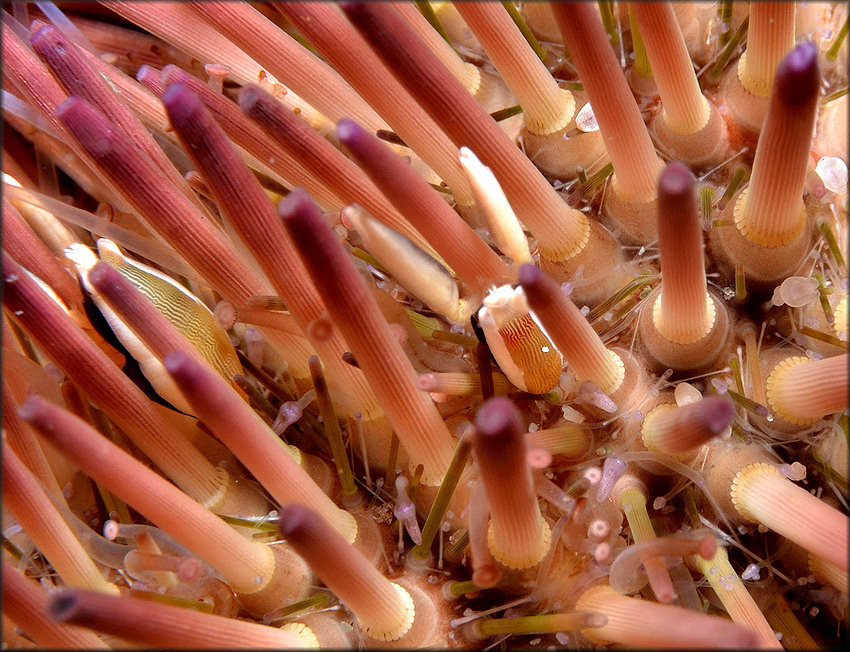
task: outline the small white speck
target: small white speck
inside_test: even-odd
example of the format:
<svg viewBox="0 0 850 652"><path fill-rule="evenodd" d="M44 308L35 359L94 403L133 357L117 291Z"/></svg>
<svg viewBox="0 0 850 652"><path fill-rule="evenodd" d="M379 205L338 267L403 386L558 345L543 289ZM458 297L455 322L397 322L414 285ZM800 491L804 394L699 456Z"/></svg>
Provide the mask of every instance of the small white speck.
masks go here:
<svg viewBox="0 0 850 652"><path fill-rule="evenodd" d="M759 568L757 564L749 564L741 575L742 579L747 581L760 579L760 573Z"/></svg>
<svg viewBox="0 0 850 652"><path fill-rule="evenodd" d="M848 168L846 163L841 159L837 157L823 157L818 162L816 166L816 172L823 182L825 187L832 192L837 193L843 192L846 189L848 180Z"/></svg>
<svg viewBox="0 0 850 652"><path fill-rule="evenodd" d="M579 111L576 116L575 120L577 128L584 132L591 132L599 130L599 126L590 103L586 103Z"/></svg>

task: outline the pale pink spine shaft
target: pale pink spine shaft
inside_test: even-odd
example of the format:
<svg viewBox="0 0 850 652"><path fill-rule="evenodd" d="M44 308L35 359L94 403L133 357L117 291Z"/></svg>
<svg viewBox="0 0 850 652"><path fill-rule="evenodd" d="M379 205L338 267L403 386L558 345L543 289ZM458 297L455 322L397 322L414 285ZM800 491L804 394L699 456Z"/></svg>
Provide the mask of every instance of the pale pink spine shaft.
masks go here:
<svg viewBox="0 0 850 652"><path fill-rule="evenodd" d="M747 40L747 48L739 69L739 77L745 88L754 94L765 96L769 94L779 62L794 47L795 35L795 2L754 2L750 7L750 19Z"/></svg>
<svg viewBox="0 0 850 652"><path fill-rule="evenodd" d="M523 109L523 119L530 132L541 135L553 132L566 126L572 118L575 111L575 103L570 92L561 90L547 68L528 44L504 7L497 3L469 2L458 2L453 5L476 35L506 83Z"/></svg>
<svg viewBox="0 0 850 652"><path fill-rule="evenodd" d="M45 610L52 620L77 625L152 647L171 649L203 649L258 648L262 649L301 648L305 647L305 639L293 632L278 628L131 597L108 596L88 591L65 590L50 599Z"/></svg>
<svg viewBox="0 0 850 652"><path fill-rule="evenodd" d="M702 232L698 214L694 179L687 167L677 162L671 162L665 167L659 180L658 219L658 229L662 280L659 311L655 326L664 337L678 343L691 343L703 337L711 327L712 321L707 301Z"/></svg>
<svg viewBox="0 0 850 652"><path fill-rule="evenodd" d="M508 398L495 397L482 404L476 416L476 435L473 441L475 455L490 510L493 539L492 551L495 557L510 567L522 568L532 566L540 560L545 549L542 545L542 518L527 457L525 430L518 410Z"/></svg>
<svg viewBox="0 0 850 652"><path fill-rule="evenodd" d="M553 11L585 90L588 95L614 169L622 196L633 201L649 202L655 195L657 178L661 165L635 100L606 34L599 15L591 4L582 2L552 3Z"/></svg>
<svg viewBox="0 0 850 652"><path fill-rule="evenodd" d="M340 599L345 605L355 613L362 628L369 634L378 639L397 639L400 631L409 628L412 617L411 611L412 603L408 602L398 588L381 574L374 565L340 536L316 513L300 504L292 503L281 507L279 521L281 534L287 543L304 559L316 574Z"/></svg>
<svg viewBox="0 0 850 652"><path fill-rule="evenodd" d="M415 372L365 283L315 206L303 191L296 190L281 203L279 210L286 228L327 307L335 327L340 329L403 445L410 455L412 464L424 464L423 482L434 485L442 481L451 459L454 441L429 396L417 388Z"/></svg>
<svg viewBox="0 0 850 652"><path fill-rule="evenodd" d="M755 632L749 628L738 625L725 618L694 612L675 606L658 604L647 600L640 600L619 594L607 585L600 585L587 590L579 599L576 608L599 612L607 616L607 624L600 628L584 629L585 633L597 641L621 643L628 646L648 647L699 648L734 648L754 647L758 642Z"/></svg>
<svg viewBox="0 0 850 652"><path fill-rule="evenodd" d="M693 133L704 127L709 118L709 104L700 89L687 47L676 17L675 11L671 2L637 2L629 4L638 22L642 38L663 105L665 119L672 130L678 133Z"/></svg>
<svg viewBox="0 0 850 652"><path fill-rule="evenodd" d="M802 198L803 188L809 159L820 90L820 74L817 49L813 44L806 42L796 47L780 64L770 99L769 109L757 145L750 183L742 206L736 207L735 216L736 224L743 235L753 242L766 246L778 246L788 244L798 236L805 225Z"/></svg>

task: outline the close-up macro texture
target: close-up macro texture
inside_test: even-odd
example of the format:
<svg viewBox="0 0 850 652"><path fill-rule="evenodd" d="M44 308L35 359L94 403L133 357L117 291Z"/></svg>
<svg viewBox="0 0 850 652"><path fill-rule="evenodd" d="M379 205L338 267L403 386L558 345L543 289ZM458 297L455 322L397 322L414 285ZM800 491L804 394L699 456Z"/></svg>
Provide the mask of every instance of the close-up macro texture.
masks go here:
<svg viewBox="0 0 850 652"><path fill-rule="evenodd" d="M500 649L701 648L846 649L848 615L848 9L845 2L599 2L16 2L3 4L2 644L4 648L443 648Z"/></svg>

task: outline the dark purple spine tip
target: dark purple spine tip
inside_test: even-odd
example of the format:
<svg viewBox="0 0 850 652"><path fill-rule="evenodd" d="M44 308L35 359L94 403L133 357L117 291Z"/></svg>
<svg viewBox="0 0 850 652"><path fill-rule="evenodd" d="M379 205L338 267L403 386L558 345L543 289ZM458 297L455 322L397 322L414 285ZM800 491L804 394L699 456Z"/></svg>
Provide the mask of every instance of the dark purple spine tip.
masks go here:
<svg viewBox="0 0 850 652"><path fill-rule="evenodd" d="M354 120L347 118L343 118L338 123L336 127L336 134L339 141L347 146L360 142L363 137L364 129Z"/></svg>
<svg viewBox="0 0 850 652"><path fill-rule="evenodd" d="M162 102L166 109L172 123L185 121L196 115L201 109L201 103L196 94L184 84L180 82L176 82L168 85L161 98Z"/></svg>
<svg viewBox="0 0 850 652"><path fill-rule="evenodd" d="M683 164L677 161L672 161L665 166L659 177L659 195L676 196L687 195L693 191L695 180L690 170Z"/></svg>
<svg viewBox="0 0 850 652"><path fill-rule="evenodd" d="M238 103L243 112L249 114L264 98L266 94L259 86L253 85L247 85L240 90L238 94Z"/></svg>
<svg viewBox="0 0 850 652"><path fill-rule="evenodd" d="M168 373L175 377L181 377L188 371L189 365L191 365L191 359L185 352L177 350L169 353L164 357L162 363Z"/></svg>
<svg viewBox="0 0 850 652"><path fill-rule="evenodd" d="M157 70L151 66L147 64L142 64L138 69L135 77L138 82L152 74L155 75L157 74Z"/></svg>
<svg viewBox="0 0 850 652"><path fill-rule="evenodd" d="M514 404L509 399L502 397L494 397L485 402L478 411L475 422L479 437L487 439L494 438L501 438L509 435L514 432L521 430L522 426L518 411Z"/></svg>
<svg viewBox="0 0 850 652"><path fill-rule="evenodd" d="M340 2L339 5L340 9L349 17L359 15L365 11L365 7L363 2L349 1L344 2Z"/></svg>
<svg viewBox="0 0 850 652"><path fill-rule="evenodd" d="M81 106L85 104L85 100L75 95L71 95L57 106L55 110L55 115L61 119L65 115L79 110Z"/></svg>
<svg viewBox="0 0 850 652"><path fill-rule="evenodd" d="M288 541L295 543L303 541L310 531L314 527L317 516L313 511L303 505L295 503L289 503L279 509L278 525L278 529L281 536Z"/></svg>
<svg viewBox="0 0 850 652"><path fill-rule="evenodd" d="M33 21L33 26L38 26L36 30L30 36L30 42L37 50L48 48L62 41L61 35L56 28L51 25L45 25L40 22Z"/></svg>
<svg viewBox="0 0 850 652"><path fill-rule="evenodd" d="M526 263L521 266L518 273L518 282L525 289L531 286L537 289L544 280L544 273L539 268L532 264Z"/></svg>
<svg viewBox="0 0 850 652"><path fill-rule="evenodd" d="M43 400L40 396L33 394L18 406L17 411L18 416L24 421L30 423L34 422L38 417L41 412L43 405Z"/></svg>
<svg viewBox="0 0 850 652"><path fill-rule="evenodd" d="M54 620L61 622L65 621L72 617L77 610L79 600L75 592L69 591L63 591L63 592L51 598L48 603L47 608L48 615Z"/></svg>
<svg viewBox="0 0 850 652"><path fill-rule="evenodd" d="M821 84L821 77L818 62L818 52L816 46L809 42L803 42L794 48L781 62L777 70L775 81L775 93L787 104L793 106L801 105L813 100L818 94Z"/></svg>
<svg viewBox="0 0 850 652"><path fill-rule="evenodd" d="M302 188L296 188L279 203L278 210L279 216L285 221L291 221L309 215L317 210L306 190Z"/></svg>
<svg viewBox="0 0 850 652"><path fill-rule="evenodd" d="M109 264L102 261L97 262L87 274L89 282L97 289L101 290L109 285L109 283L115 278L109 273L112 272L117 273Z"/></svg>
<svg viewBox="0 0 850 652"><path fill-rule="evenodd" d="M718 434L722 433L727 427L731 425L735 415L735 409L732 400L727 396L718 396L705 397L704 401L708 401L711 403L705 406L708 408L707 423L711 432Z"/></svg>

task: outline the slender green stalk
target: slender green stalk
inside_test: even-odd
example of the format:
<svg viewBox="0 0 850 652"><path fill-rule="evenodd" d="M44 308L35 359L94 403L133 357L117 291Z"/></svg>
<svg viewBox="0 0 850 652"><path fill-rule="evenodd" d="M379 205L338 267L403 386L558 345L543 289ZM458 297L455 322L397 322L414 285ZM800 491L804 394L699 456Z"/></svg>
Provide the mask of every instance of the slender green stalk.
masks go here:
<svg viewBox="0 0 850 652"><path fill-rule="evenodd" d="M467 580L465 581L458 581L452 582L449 586L449 593L455 597L461 597L468 594L481 592L488 589L483 589L479 587L471 580ZM505 585L511 581L503 578L493 586L488 588L496 588Z"/></svg>
<svg viewBox="0 0 850 652"><path fill-rule="evenodd" d="M357 494L357 489L349 463L339 424L328 389L320 360L314 355L308 358L310 373L325 431L330 446L336 469L340 479L343 495L349 497Z"/></svg>
<svg viewBox="0 0 850 652"><path fill-rule="evenodd" d="M457 486L470 455L471 444L466 436L462 436L457 444L444 479L438 491L431 509L422 529L422 541L412 549L413 554L421 559L427 558L430 553L430 549L435 537L441 526L450 500Z"/></svg>
<svg viewBox="0 0 850 652"><path fill-rule="evenodd" d="M823 234L828 247L836 263L839 267L844 268L846 264L843 256L841 252L831 226L828 222L822 222L817 225L819 229Z"/></svg>
<svg viewBox="0 0 850 652"><path fill-rule="evenodd" d="M580 201L594 192L613 172L613 164L609 162L599 170L587 178L585 182L580 184L569 194L568 203L573 206L577 205Z"/></svg>
<svg viewBox="0 0 850 652"><path fill-rule="evenodd" d="M733 0L721 0L718 4L718 16L721 22L722 27L719 37L719 41L721 45L728 43L732 34Z"/></svg>
<svg viewBox="0 0 850 652"><path fill-rule="evenodd" d="M467 529L460 537L449 546L447 554L450 557L455 559L460 557L464 550L469 545L469 533Z"/></svg>
<svg viewBox="0 0 850 652"><path fill-rule="evenodd" d="M727 392L728 396L732 399L735 404L756 415L762 417L769 417L770 413L767 407L733 390L728 390Z"/></svg>
<svg viewBox="0 0 850 652"><path fill-rule="evenodd" d="M309 597L291 604L278 610L268 613L263 616L263 624L268 625L277 621L311 608L323 607L329 603L330 599L330 594L326 591L319 591Z"/></svg>
<svg viewBox="0 0 850 652"><path fill-rule="evenodd" d="M257 390L249 380L243 375L238 374L233 377L234 383L248 396L250 403L255 409L258 409L273 419L277 417L278 412L259 390Z"/></svg>
<svg viewBox="0 0 850 652"><path fill-rule="evenodd" d="M732 38L728 42L726 46L717 60L710 70L711 77L719 77L734 54L737 48L741 43L748 30L749 18L749 14L742 22Z"/></svg>
<svg viewBox="0 0 850 652"><path fill-rule="evenodd" d="M394 481L396 473L397 461L399 449L399 440L395 432L393 432L391 438L387 464L386 469L386 474L384 480L384 487L389 489Z"/></svg>
<svg viewBox="0 0 850 652"><path fill-rule="evenodd" d="M836 38L826 53L826 58L831 61L835 61L838 57L839 51L848 33L848 19L846 18Z"/></svg>
<svg viewBox="0 0 850 652"><path fill-rule="evenodd" d="M732 197L744 181L748 178L749 174L747 170L742 167L738 167L734 172L729 184L718 203L718 209L723 210Z"/></svg>
<svg viewBox="0 0 850 652"><path fill-rule="evenodd" d="M713 216L713 205L715 193L713 188L707 186L700 189L699 195L700 199L701 217L701 224L704 231L708 231L711 227Z"/></svg>
<svg viewBox="0 0 850 652"><path fill-rule="evenodd" d="M641 272L641 274L624 286L613 295L601 303L589 312L587 316L588 321L592 324L612 309L629 295L641 289L647 285L655 281L658 277L649 275L649 272Z"/></svg>
<svg viewBox="0 0 850 652"><path fill-rule="evenodd" d="M489 346L484 342L479 342L476 348L476 360L481 382L481 391L484 401L490 398L495 394Z"/></svg>
<svg viewBox="0 0 850 652"><path fill-rule="evenodd" d="M515 105L495 111L490 114L494 121L499 122L522 113L524 109L519 105Z"/></svg>
<svg viewBox="0 0 850 652"><path fill-rule="evenodd" d="M408 498L412 501L415 493L420 483L424 470L424 464L418 464L414 470L413 476L409 485L408 490Z"/></svg>
<svg viewBox="0 0 850 652"><path fill-rule="evenodd" d="M425 338L431 339L433 333L441 328L439 320L421 314L406 307L405 311L413 323L418 333Z"/></svg>
<svg viewBox="0 0 850 652"><path fill-rule="evenodd" d="M130 594L133 598L142 599L185 608L191 609L205 613L212 613L213 608L213 604L195 600L169 595L135 589L131 589Z"/></svg>
<svg viewBox="0 0 850 652"><path fill-rule="evenodd" d="M733 373L733 378L738 392L744 395L744 385L739 360L737 356L733 356L729 361L729 365Z"/></svg>
<svg viewBox="0 0 850 652"><path fill-rule="evenodd" d="M577 180L579 185L587 183L588 178L587 174L583 166L576 166L575 168Z"/></svg>
<svg viewBox="0 0 850 652"><path fill-rule="evenodd" d="M634 68L641 77L648 78L652 77L651 68L643 42L640 34L639 27L633 13L631 7L629 7L629 18L632 36L634 59Z"/></svg>
<svg viewBox="0 0 850 652"><path fill-rule="evenodd" d="M846 350L848 350L848 343L839 339L832 335L808 326L800 326L800 333L808 337L819 340Z"/></svg>
<svg viewBox="0 0 850 652"><path fill-rule="evenodd" d="M738 439L744 441L748 441L749 435L736 424L732 422L731 426L732 434Z"/></svg>
<svg viewBox="0 0 850 652"><path fill-rule="evenodd" d="M590 626L598 626L597 620L601 617L607 623L607 618L596 612L582 611L574 611L561 613L525 616L510 618L484 619L477 621L476 632L481 636L494 636L506 634L525 635L575 630Z"/></svg>
<svg viewBox="0 0 850 652"><path fill-rule="evenodd" d="M743 264L739 262L735 267L735 299L738 303L745 301L747 297L746 280Z"/></svg>
<svg viewBox="0 0 850 652"><path fill-rule="evenodd" d="M513 2L509 0L502 0L502 4L530 46L543 63L545 63L547 56L546 52L539 43L527 24L517 10Z"/></svg>
<svg viewBox="0 0 850 652"><path fill-rule="evenodd" d="M430 4L427 0L416 0L415 4L419 10L429 23L448 44L452 45L451 41L444 29Z"/></svg>
<svg viewBox="0 0 850 652"><path fill-rule="evenodd" d="M599 7L603 24L612 46L616 46L619 42L619 35L617 31L615 18L613 12L613 3L609 0L598 0Z"/></svg>
<svg viewBox="0 0 850 652"><path fill-rule="evenodd" d="M848 87L844 87L844 88L824 96L821 101L821 105L825 105L834 100L836 100L846 95L848 91Z"/></svg>
<svg viewBox="0 0 850 652"><path fill-rule="evenodd" d="M818 282L818 290L820 303L824 313L826 316L829 323L833 323L833 312L827 296L832 293L832 289L826 287L823 276L818 273L814 273L813 276Z"/></svg>
<svg viewBox="0 0 850 652"><path fill-rule="evenodd" d="M514 105L493 112L489 114L494 121L499 122L522 113L524 109L519 105ZM376 136L383 141L404 147L409 147L405 141L397 134L390 130L380 129L376 131ZM431 184L435 189L446 192L443 188Z"/></svg>
<svg viewBox="0 0 850 652"><path fill-rule="evenodd" d="M22 551L9 540L4 536L0 533L0 541L2 544L3 549L7 551L16 561L21 559L23 555Z"/></svg>
<svg viewBox="0 0 850 652"><path fill-rule="evenodd" d="M216 514L220 519L231 525L252 529L261 532L277 532L278 525L276 519L255 520L219 514Z"/></svg>

